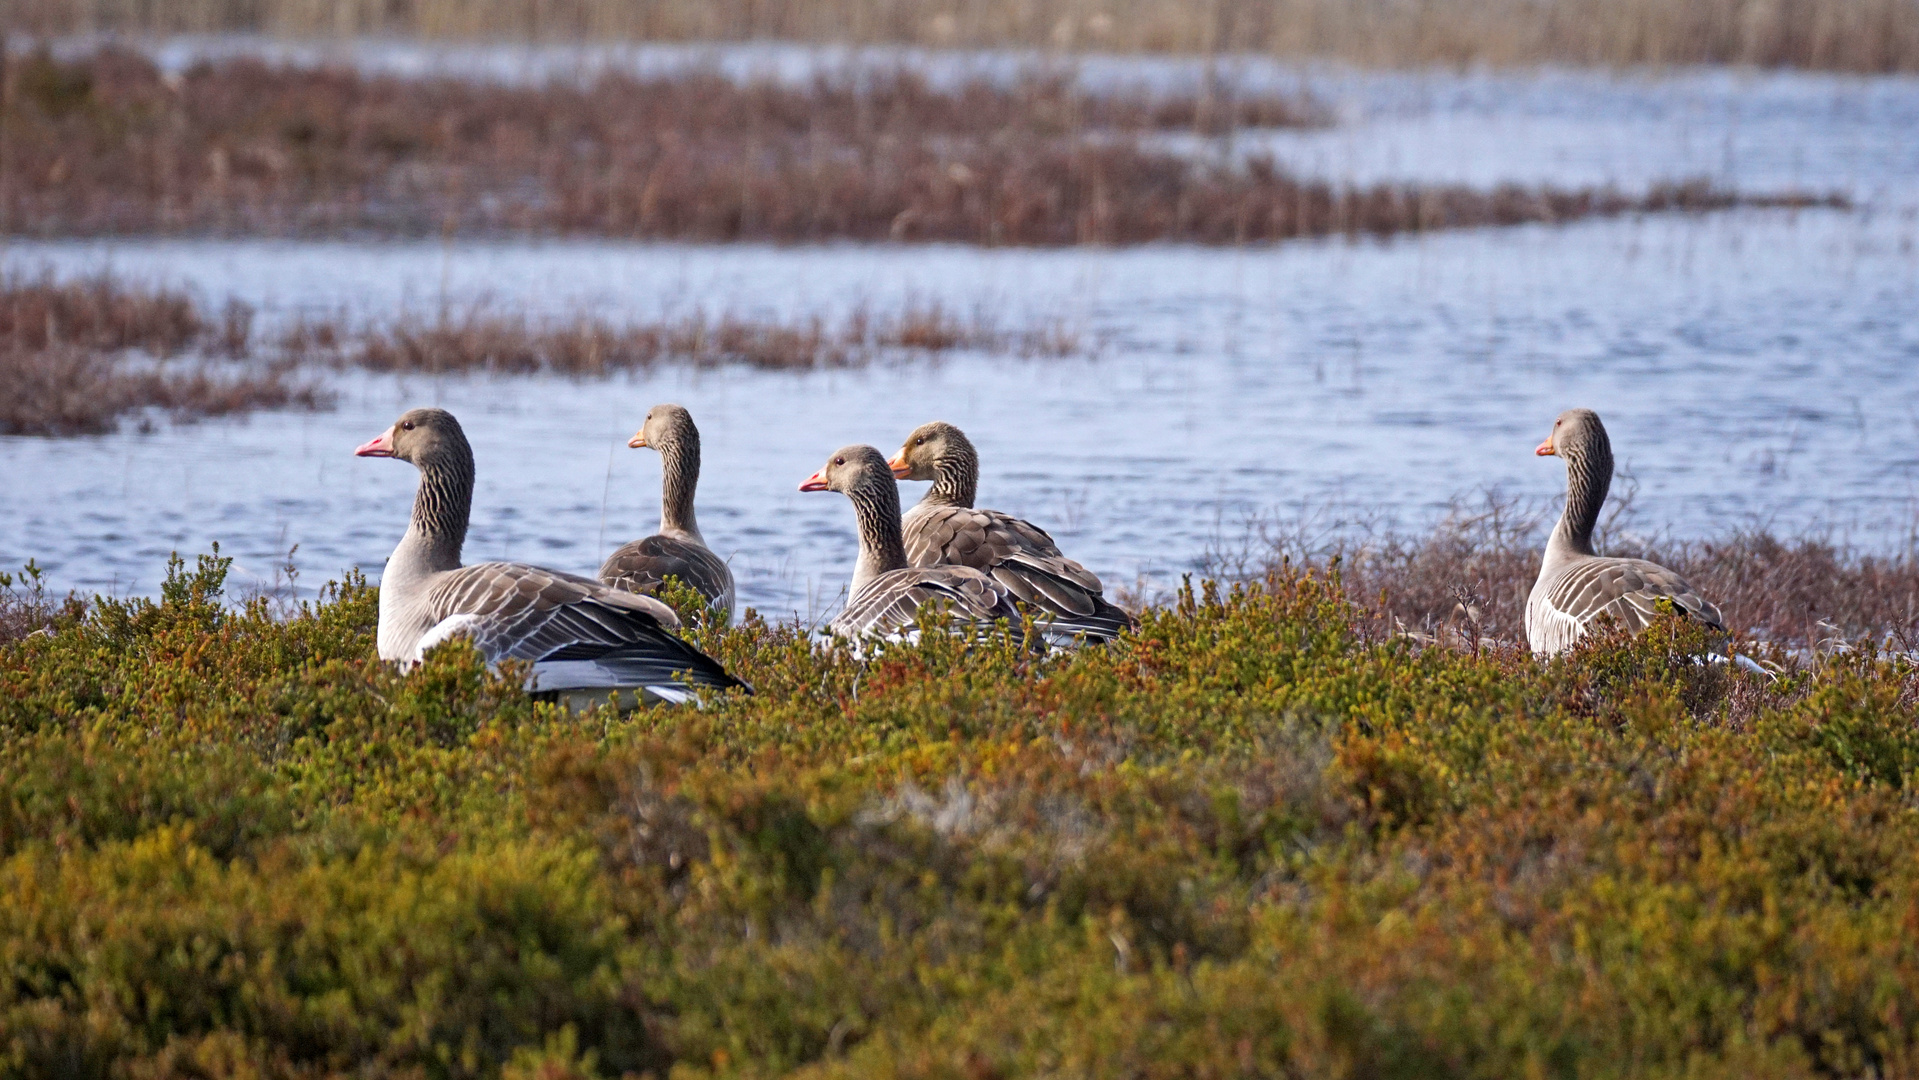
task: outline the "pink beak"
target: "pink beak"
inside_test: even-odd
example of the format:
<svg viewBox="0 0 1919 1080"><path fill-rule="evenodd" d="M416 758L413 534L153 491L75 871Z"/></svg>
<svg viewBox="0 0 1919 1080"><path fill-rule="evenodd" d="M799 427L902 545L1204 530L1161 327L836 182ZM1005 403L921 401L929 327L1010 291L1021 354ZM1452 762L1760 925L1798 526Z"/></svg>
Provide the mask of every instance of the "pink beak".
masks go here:
<svg viewBox="0 0 1919 1080"><path fill-rule="evenodd" d="M1553 443L1552 438L1550 436L1538 446L1535 451L1537 456L1555 456L1556 452Z"/></svg>
<svg viewBox="0 0 1919 1080"><path fill-rule="evenodd" d="M644 448L648 445L645 438L644 431L632 435L627 445L631 448Z"/></svg>
<svg viewBox="0 0 1919 1080"><path fill-rule="evenodd" d="M366 457L393 457L391 436L393 431L389 430L361 445L355 451L355 456Z"/></svg>
<svg viewBox="0 0 1919 1080"><path fill-rule="evenodd" d="M800 484L798 490L805 492L814 492L827 490L827 484L824 474L826 469L822 468L813 474Z"/></svg>

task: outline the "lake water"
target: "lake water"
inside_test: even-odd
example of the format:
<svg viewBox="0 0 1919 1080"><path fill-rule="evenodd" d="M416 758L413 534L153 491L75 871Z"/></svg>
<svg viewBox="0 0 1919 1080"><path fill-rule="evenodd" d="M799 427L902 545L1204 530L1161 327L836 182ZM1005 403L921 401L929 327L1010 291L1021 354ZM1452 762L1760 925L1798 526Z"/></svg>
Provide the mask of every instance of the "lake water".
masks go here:
<svg viewBox="0 0 1919 1080"><path fill-rule="evenodd" d="M1417 526L1485 488L1544 502L1563 488L1563 468L1530 452L1563 407L1597 408L1637 486L1636 526L1704 537L1747 526L1824 531L1865 548L1907 550L1919 507L1919 82L1802 76L1382 76L1275 69L1262 77L1305 80L1346 119L1329 131L1258 136L1297 167L1335 177L1634 184L1701 174L1754 190L1793 185L1852 194L1860 211L1750 211L1438 234L1386 243L1333 241L1238 249L1011 250L846 245L786 248L582 242L339 243L135 240L5 244L0 266L186 285L214 304L239 295L274 319L307 310L372 318L480 301L539 313L636 318L692 309L797 316L929 301L991 311L1002 325L1061 318L1098 344L1093 356L1062 360L956 354L939 361L835 372L667 371L610 380L338 376L339 409L320 415L277 414L81 439L0 438L0 566L37 558L60 589L153 592L169 551L198 552L217 539L247 580L263 580L296 542L304 587L358 565L374 577L405 524L415 472L401 463L354 459L350 451L409 405L438 404L459 414L478 452L479 480L468 558L511 557L589 573L608 550L656 525L658 457L623 446L650 403L678 400L701 422L706 451L698 506L709 540L734 562L745 604L814 618L835 608L855 547L846 500L794 489L838 445L863 440L890 452L917 422L942 417L967 429L983 452L982 503L1031 517L1110 583L1166 585L1259 513L1328 507Z"/></svg>

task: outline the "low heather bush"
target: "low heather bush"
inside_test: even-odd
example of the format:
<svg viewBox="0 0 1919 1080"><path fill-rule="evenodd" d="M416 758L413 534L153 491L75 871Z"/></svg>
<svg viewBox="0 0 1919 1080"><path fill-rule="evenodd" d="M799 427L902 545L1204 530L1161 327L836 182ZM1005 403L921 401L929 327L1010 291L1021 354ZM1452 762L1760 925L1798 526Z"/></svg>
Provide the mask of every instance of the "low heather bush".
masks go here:
<svg viewBox="0 0 1919 1080"><path fill-rule="evenodd" d="M1861 651L1793 664L1776 680L1697 661L1707 639L1675 619L1636 639L1605 632L1549 664L1505 646L1463 651L1385 635L1324 576L1286 571L1228 590L1184 591L1113 647L1039 658L1007 639L969 647L940 633L858 660L754 616L695 634L759 690L690 709L568 714L528 697L457 642L405 674L375 660L376 592L354 576L290 615L222 600L223 560L173 566L159 602L103 600L42 613L0 650L0 1069L16 1075L213 1075L656 1076L891 1075L1799 1076L1904 1074L1919 1043L1919 880L1908 854L1919 840L1919 679L1908 660Z"/></svg>

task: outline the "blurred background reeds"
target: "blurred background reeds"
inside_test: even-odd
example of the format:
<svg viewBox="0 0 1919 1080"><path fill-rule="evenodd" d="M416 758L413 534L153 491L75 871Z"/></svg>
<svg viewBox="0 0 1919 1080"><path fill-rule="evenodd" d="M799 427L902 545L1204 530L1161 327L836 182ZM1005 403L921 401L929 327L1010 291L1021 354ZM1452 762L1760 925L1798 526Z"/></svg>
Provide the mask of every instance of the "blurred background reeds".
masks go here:
<svg viewBox="0 0 1919 1080"><path fill-rule="evenodd" d="M251 58L204 63L171 75L137 52L106 49L69 61L40 50L9 65L0 171L0 231L49 236L187 232L283 235L563 234L698 241L892 240L1034 245L1163 241L1224 244L1343 234L1374 235L1745 205L1843 204L1841 196L1793 191L1742 193L1705 180L1674 179L1643 191L1508 183L1488 187L1412 182L1352 184L1296 176L1268 156L1236 153L1224 132L1322 123L1324 110L1304 95L1131 90L1087 96L1069 79L1036 75L1005 82L978 78L945 88L907 70L799 82L739 81L701 70L648 77L610 73L586 85L505 86L454 78L405 79L332 68L275 67ZM1199 151L1172 146L1169 136L1202 135Z"/></svg>
<svg viewBox="0 0 1919 1080"><path fill-rule="evenodd" d="M691 41L783 39L796 41L1200 53L1235 51L1294 57L1329 57L1371 65L1500 64L1648 65L1725 63L1873 72L1919 70L1919 7L1910 0L500 0L11 0L7 24L14 30L62 34L79 32L202 33L245 31L297 37L375 35L465 39Z"/></svg>

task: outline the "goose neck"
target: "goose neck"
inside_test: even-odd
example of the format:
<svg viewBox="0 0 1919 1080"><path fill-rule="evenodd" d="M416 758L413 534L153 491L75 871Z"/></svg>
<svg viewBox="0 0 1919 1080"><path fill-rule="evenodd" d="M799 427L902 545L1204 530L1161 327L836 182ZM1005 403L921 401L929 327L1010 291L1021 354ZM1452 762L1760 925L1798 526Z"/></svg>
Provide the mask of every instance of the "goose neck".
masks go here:
<svg viewBox="0 0 1919 1080"><path fill-rule="evenodd" d="M1608 493L1613 470L1613 462L1609 450L1601 445L1563 451L1567 469L1567 492L1565 505L1548 545L1548 555L1595 555L1592 539L1600 512Z"/></svg>
<svg viewBox="0 0 1919 1080"><path fill-rule="evenodd" d="M885 483L866 484L848 491L848 495L854 506L858 525L860 549L851 584L851 595L858 595L869 582L883 574L907 566L897 489L889 476Z"/></svg>
<svg viewBox="0 0 1919 1080"><path fill-rule="evenodd" d="M694 505L700 467L700 450L697 441L674 440L659 446L662 462L661 533L703 543L697 522Z"/></svg>
<svg viewBox="0 0 1919 1080"><path fill-rule="evenodd" d="M937 461L933 486L921 500L928 504L971 508L975 505L978 477L978 461L969 446L962 451L949 453Z"/></svg>
<svg viewBox="0 0 1919 1080"><path fill-rule="evenodd" d="M450 454L445 457L420 464L420 479L409 528L400 547L420 568L429 572L454 569L461 565L461 554L468 525L474 481L473 463L470 454Z"/></svg>

